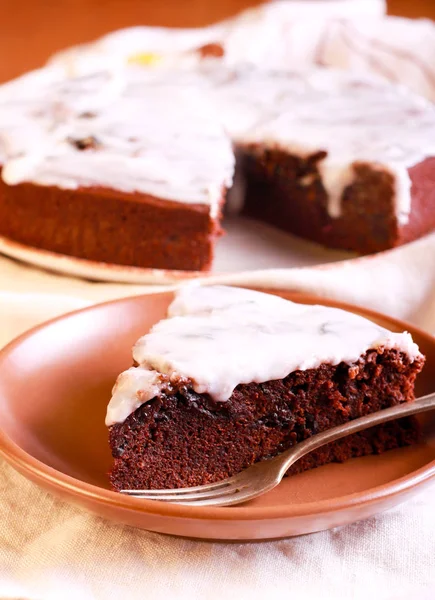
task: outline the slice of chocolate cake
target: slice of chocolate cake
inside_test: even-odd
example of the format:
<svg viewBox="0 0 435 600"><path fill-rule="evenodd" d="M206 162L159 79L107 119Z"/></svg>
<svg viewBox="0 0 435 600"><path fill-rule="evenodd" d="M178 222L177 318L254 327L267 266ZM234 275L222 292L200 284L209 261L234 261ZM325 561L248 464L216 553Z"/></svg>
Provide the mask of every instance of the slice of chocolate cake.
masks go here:
<svg viewBox="0 0 435 600"><path fill-rule="evenodd" d="M180 290L168 311L168 318L158 323L133 348L134 365L119 376L108 407L106 420L114 462L110 477L114 489L172 488L209 483L232 475L258 461L275 455L313 434L358 417L399 403L414 401L414 382L424 363L424 358L408 333L393 333L357 315L333 308L295 304L272 295L229 287L191 287ZM417 430L413 420L405 419L362 432L318 450L295 465L293 472L348 458L379 452L411 443L417 438Z"/></svg>

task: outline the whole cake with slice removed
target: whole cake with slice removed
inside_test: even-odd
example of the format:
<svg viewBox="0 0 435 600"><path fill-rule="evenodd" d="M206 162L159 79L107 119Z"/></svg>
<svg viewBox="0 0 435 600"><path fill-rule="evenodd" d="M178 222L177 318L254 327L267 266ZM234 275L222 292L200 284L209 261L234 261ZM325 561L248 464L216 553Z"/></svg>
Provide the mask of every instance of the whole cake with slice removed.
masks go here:
<svg viewBox="0 0 435 600"><path fill-rule="evenodd" d="M384 250L413 240L435 228L435 106L401 87L375 77L325 69L285 72L264 71L245 67L226 68L205 59L196 70L146 69L134 64L68 78L60 67L47 67L0 87L0 236L23 245L98 262L161 269L200 271L211 267L227 189L231 187L234 169L245 182L244 213L327 247L357 251L362 254Z"/></svg>
<svg viewBox="0 0 435 600"><path fill-rule="evenodd" d="M174 488L209 483L232 475L256 462L275 455L317 432L399 403L414 401L414 382L424 363L424 358L408 333L393 333L356 314L327 307L296 304L275 296L243 289L218 286L203 287L189 286L179 291L168 310L168 317L155 325L133 348L134 366L120 375L114 387L106 418L114 461L110 476L114 489ZM296 463L293 472L332 462L383 451L412 443L419 435L414 419L403 419L349 437L320 449Z"/></svg>

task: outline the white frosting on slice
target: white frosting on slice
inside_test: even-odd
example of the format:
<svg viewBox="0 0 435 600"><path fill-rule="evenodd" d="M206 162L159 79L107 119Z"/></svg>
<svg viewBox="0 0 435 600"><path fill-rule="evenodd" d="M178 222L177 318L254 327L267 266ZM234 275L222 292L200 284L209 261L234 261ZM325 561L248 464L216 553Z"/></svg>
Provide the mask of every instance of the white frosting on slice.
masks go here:
<svg viewBox="0 0 435 600"><path fill-rule="evenodd" d="M131 367L119 376L112 391L112 398L107 410L106 421L109 424L123 421L133 412L142 405L143 401L142 394L154 397L160 393L161 389L161 378L156 371L145 369L141 367Z"/></svg>
<svg viewBox="0 0 435 600"><path fill-rule="evenodd" d="M220 286L204 287L188 286L180 291L168 310L168 318L159 322L134 345L133 356L139 367L132 368L119 376L108 409L106 421L107 426L121 422L139 406L155 397L162 390L173 393L187 381L196 393L211 395L216 401L227 401L238 384L255 382L259 383L284 378L293 371L315 368L324 363L336 365L342 362L353 364L369 349L397 349L415 360L420 354L409 333L393 333L355 314L322 306L310 306L293 303L274 296L248 290Z"/></svg>
<svg viewBox="0 0 435 600"><path fill-rule="evenodd" d="M211 212L216 213L223 189L231 184L234 162L231 144L209 102L187 81L174 84L167 78L135 66L125 67L119 70L107 70L68 80L60 69L53 67L34 72L0 88L0 161L3 165L2 177L10 186L25 181L65 188L100 186L128 192L139 192L170 200L211 205Z"/></svg>

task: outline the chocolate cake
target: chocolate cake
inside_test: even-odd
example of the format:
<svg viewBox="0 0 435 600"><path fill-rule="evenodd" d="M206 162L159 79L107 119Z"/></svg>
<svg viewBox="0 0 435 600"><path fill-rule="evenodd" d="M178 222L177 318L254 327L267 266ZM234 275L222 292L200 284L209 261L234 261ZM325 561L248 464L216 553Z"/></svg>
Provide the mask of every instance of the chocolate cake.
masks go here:
<svg viewBox="0 0 435 600"><path fill-rule="evenodd" d="M273 456L314 434L363 415L414 399L414 382L425 361L408 333L392 333L359 316L332 308L296 304L271 295L241 289L216 286L203 288L191 286L180 291L168 309L168 318L155 325L150 332L138 341L133 350L134 365L118 377L107 412L106 422L110 432L110 445L114 460L110 478L114 489L173 488L214 482L234 474L256 462ZM322 448L296 463L291 473L333 462L383 451L412 443L419 436L415 420L403 419L349 437Z"/></svg>
<svg viewBox="0 0 435 600"><path fill-rule="evenodd" d="M70 78L56 65L37 71L0 88L0 235L27 246L100 262L152 268L200 271L210 269L227 189L231 186L235 160L232 145L238 157L237 169L247 182L243 212L300 236L331 247L369 254L408 242L435 228L433 172L435 164L435 106L406 90L377 78L324 69L278 72L221 65L222 55L218 45L206 44L197 49L202 62L196 69L166 67L146 68L135 63Z"/></svg>

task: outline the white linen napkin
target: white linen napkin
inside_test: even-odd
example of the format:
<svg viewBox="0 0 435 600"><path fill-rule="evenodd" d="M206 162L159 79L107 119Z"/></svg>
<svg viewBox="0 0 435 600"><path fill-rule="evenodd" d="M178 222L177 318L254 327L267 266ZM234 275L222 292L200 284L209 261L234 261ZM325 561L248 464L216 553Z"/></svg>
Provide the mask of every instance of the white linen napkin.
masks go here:
<svg viewBox="0 0 435 600"><path fill-rule="evenodd" d="M383 600L433 599L435 595L435 486L430 487L410 501L388 512L355 524L298 538L265 543L214 543L184 540L110 523L56 499L25 479L5 463L0 461L0 599L53 600L95 600L159 598L200 598L204 600L218 598L281 599L289 595L305 599L335 600L340 597L352 600L372 598ZM315 269L276 270L215 277L211 281L297 289L361 304L395 316L409 319L430 330L435 330L435 235L431 235L408 246L372 257ZM33 323L93 302L143 292L151 292L156 288L85 282L44 272L0 257L0 345Z"/></svg>
<svg viewBox="0 0 435 600"><path fill-rule="evenodd" d="M433 600L435 588L435 553L434 518L435 486L405 504L376 517L348 526L297 538L257 544L215 543L187 540L139 530L107 522L66 504L45 493L3 464L0 469L0 488L3 492L0 507L0 598L35 600L96 600L193 599L210 600L219 599L280 600L293 597L308 600L368 600Z"/></svg>

